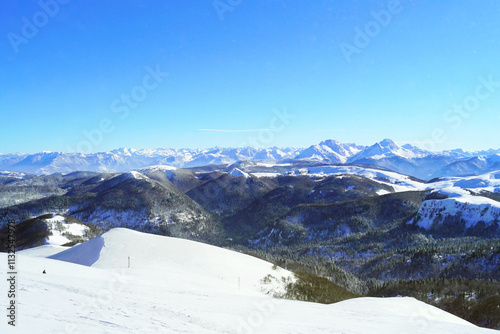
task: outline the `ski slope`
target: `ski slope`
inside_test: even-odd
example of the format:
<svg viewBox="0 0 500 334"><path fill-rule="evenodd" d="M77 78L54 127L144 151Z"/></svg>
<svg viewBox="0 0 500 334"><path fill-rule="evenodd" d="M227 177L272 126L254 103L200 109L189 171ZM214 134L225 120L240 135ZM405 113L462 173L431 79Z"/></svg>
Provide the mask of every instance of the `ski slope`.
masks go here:
<svg viewBox="0 0 500 334"><path fill-rule="evenodd" d="M497 331L480 328L452 315L411 298L360 298L329 305L273 299L270 290L279 291L283 284L263 287L261 279L269 274L281 280L293 279L291 273L280 268L274 269L270 263L239 253L191 241L151 235L125 229L114 229L99 237L52 255L47 246L18 253L18 327L8 326L5 318L0 324L0 333L194 333L198 334L243 333L350 333L497 333ZM2 278L0 286L1 291L7 291L7 282ZM0 261L7 263L6 253L0 253ZM5 266L1 266L1 275L6 277ZM2 297L2 307L5 307L6 297ZM42 257L50 253L50 258ZM127 263L130 256L130 269Z"/></svg>

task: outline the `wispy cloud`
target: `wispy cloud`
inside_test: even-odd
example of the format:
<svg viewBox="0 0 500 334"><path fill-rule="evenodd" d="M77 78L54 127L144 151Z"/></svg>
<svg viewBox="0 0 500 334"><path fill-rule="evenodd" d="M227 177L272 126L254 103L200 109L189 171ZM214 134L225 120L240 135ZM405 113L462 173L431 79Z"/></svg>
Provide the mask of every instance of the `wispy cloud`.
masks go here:
<svg viewBox="0 0 500 334"><path fill-rule="evenodd" d="M413 144L427 144L430 142L426 141L401 141L402 143ZM462 142L457 142L447 141L447 144L465 144Z"/></svg>
<svg viewBox="0 0 500 334"><path fill-rule="evenodd" d="M317 132L336 132L345 131L347 130L342 128L339 128L335 129L321 129L315 131Z"/></svg>
<svg viewBox="0 0 500 334"><path fill-rule="evenodd" d="M270 130L268 129L197 129L197 131L206 132L213 132L232 133L251 132L256 132Z"/></svg>

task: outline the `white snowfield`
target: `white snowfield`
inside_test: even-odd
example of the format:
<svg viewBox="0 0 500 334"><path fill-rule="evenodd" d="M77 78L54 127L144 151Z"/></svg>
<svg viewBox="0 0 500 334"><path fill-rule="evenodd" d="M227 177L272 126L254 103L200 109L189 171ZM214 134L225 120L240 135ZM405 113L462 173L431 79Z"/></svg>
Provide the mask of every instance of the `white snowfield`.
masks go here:
<svg viewBox="0 0 500 334"><path fill-rule="evenodd" d="M90 230L87 226L79 223L67 223L64 217L60 215L56 214L51 218L46 220L47 224L50 225L48 229L53 233L47 238L46 243L50 245L58 246L63 245L71 241L67 236L67 234L77 237L81 237L85 235L86 232Z"/></svg>
<svg viewBox="0 0 500 334"><path fill-rule="evenodd" d="M480 328L452 315L411 298L360 298L329 305L275 299L262 291L261 279L269 274L281 279L291 278L293 274L280 268L274 269L270 263L235 252L191 241L151 235L125 229L114 229L99 237L56 254L49 258L39 257L49 253L46 246L39 249L42 254L37 254L37 249L18 253L17 314L16 327L9 326L5 315L0 323L0 333L47 333L51 334L70 333L190 333L198 334L243 333L296 333L300 334L319 333L434 333L438 334L477 333L498 333L497 331ZM0 291L8 291L6 278L0 280ZM7 254L0 252L0 261L7 264ZM7 295L2 293L2 308L6 307ZM7 277L5 266L1 265L1 277ZM280 284L274 284L273 289L281 289ZM127 263L130 256L130 269Z"/></svg>
<svg viewBox="0 0 500 334"><path fill-rule="evenodd" d="M483 190L495 193L500 193L500 171L496 171L476 176L464 177L451 177L441 178L438 182L432 183L438 188L447 188L449 187L463 189L479 190Z"/></svg>

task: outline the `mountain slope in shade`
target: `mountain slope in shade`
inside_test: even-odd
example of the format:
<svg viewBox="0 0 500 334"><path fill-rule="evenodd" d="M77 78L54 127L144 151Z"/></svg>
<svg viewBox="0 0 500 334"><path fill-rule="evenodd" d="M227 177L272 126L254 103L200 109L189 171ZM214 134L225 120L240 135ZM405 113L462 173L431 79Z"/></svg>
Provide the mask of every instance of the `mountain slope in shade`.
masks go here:
<svg viewBox="0 0 500 334"><path fill-rule="evenodd" d="M262 290L261 276L290 277L290 273L279 268L274 269L270 263L237 253L188 241L149 235L123 229L116 229L86 243L57 254L48 259L38 257L19 255L19 269L22 273L22 288L19 292L18 301L23 311L15 333L57 333L69 331L87 333L197 333L201 334L230 333L365 333L428 333L433 334L478 333L495 333L495 331L480 328L450 314L410 298L358 298L330 305L317 304L273 299ZM4 320L0 325L0 331L7 333L10 329ZM7 291L7 280L0 280L0 288ZM0 253L0 260L6 262L6 253ZM128 256L132 263L128 269ZM70 262L84 263L79 265Z"/></svg>
<svg viewBox="0 0 500 334"><path fill-rule="evenodd" d="M164 183L168 181L175 185L180 191L185 192L203 183L203 179L202 181L195 172L189 169L183 169L170 166L166 165L156 165L158 166L153 166L137 169L137 173L138 172L154 180Z"/></svg>
<svg viewBox="0 0 500 334"><path fill-rule="evenodd" d="M101 232L92 225L89 226L70 216L58 214L46 214L41 216L25 220L16 224L16 245L17 249L26 249L42 245L63 246L69 246L89 240ZM5 224L0 230L0 251L6 251L6 244L8 232Z"/></svg>
<svg viewBox="0 0 500 334"><path fill-rule="evenodd" d="M206 210L220 217L225 217L237 211L247 207L254 201L260 198L276 187L275 183L266 179L260 179L237 168L229 168L228 172L216 172L205 174L202 178L205 182L198 186L189 190L186 194Z"/></svg>
<svg viewBox="0 0 500 334"><path fill-rule="evenodd" d="M360 176L352 175L326 176L292 175L282 175L272 179L275 184L273 189L251 202L251 204L237 211L223 219L225 229L233 239L237 240L251 238L268 227L268 234L274 228L268 223L282 215L286 214L289 210L298 205L315 203L321 205L360 198L367 196L377 196L378 192L388 193L395 191L392 187ZM295 240L301 235L299 230L293 238L289 238ZM273 230L278 234L281 229L277 228ZM293 234L294 228L299 225L291 227L292 232L287 234Z"/></svg>
<svg viewBox="0 0 500 334"><path fill-rule="evenodd" d="M80 202L69 210L69 214L83 221L90 222L106 230L112 227L127 227L143 231L147 231L175 236L216 242L222 238L222 230L218 223L198 204L175 187L167 178L155 180L137 171L132 171L117 176L100 184L91 191L95 196Z"/></svg>
<svg viewBox="0 0 500 334"><path fill-rule="evenodd" d="M80 221L93 225L105 231L114 227L128 227L143 231L207 241L217 243L224 239L221 225L197 203L190 198L169 179L181 183L186 182L185 187L196 186L202 183L193 172L160 167L143 170L144 174L138 171L133 171L121 174L98 174L77 172L74 176L57 174L46 176L31 176L24 180L16 180L20 183L25 182L36 184L56 184L65 190L62 195L50 196L5 208L0 208L0 225L4 224L8 219L13 219L18 222L45 214L62 214L73 217ZM39 189L28 187L26 192Z"/></svg>
<svg viewBox="0 0 500 334"><path fill-rule="evenodd" d="M437 177L450 176L464 176L477 175L493 171L500 170L500 154L494 154L489 156L476 156L471 158L453 162L434 172L433 176Z"/></svg>
<svg viewBox="0 0 500 334"><path fill-rule="evenodd" d="M303 204L295 206L285 214L273 221L269 220L249 243L253 246L266 246L289 245L321 242L358 233L366 233L391 224L396 221L405 221L415 213L422 203L426 192L402 192L380 196L365 197L336 203L320 204Z"/></svg>

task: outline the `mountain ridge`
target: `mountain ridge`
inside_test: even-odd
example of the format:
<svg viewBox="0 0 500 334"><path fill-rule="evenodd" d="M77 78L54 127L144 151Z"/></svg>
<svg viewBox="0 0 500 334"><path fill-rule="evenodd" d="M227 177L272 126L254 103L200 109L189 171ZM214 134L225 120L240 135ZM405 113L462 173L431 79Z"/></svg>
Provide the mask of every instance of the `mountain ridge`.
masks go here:
<svg viewBox="0 0 500 334"><path fill-rule="evenodd" d="M32 154L0 154L0 171L28 173L42 175L80 171L107 172L124 172L155 165L167 165L179 168L191 168L209 165L229 165L241 161L251 161L271 164L300 161L304 162L337 164L358 163L388 168L397 172L428 180L436 177L449 176L465 176L482 174L500 168L500 149L493 149L471 152L458 149L439 152L432 152L407 144L401 146L390 139L385 139L370 146L359 145L352 143L341 143L331 138L305 148L282 147L260 148L245 147L241 148L176 149L172 148L144 149L123 148L88 154L44 151Z"/></svg>

